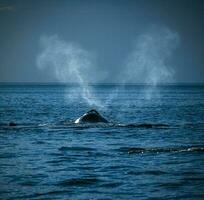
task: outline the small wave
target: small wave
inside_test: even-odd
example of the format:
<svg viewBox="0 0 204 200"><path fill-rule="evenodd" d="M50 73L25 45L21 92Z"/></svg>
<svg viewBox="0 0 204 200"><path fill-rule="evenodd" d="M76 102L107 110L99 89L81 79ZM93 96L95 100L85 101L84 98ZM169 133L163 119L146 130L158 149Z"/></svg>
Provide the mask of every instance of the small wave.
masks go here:
<svg viewBox="0 0 204 200"><path fill-rule="evenodd" d="M122 182L111 182L109 183L104 183L100 185L100 187L109 188L114 188L118 187L122 185Z"/></svg>
<svg viewBox="0 0 204 200"><path fill-rule="evenodd" d="M131 171L127 172L127 174L132 175L137 175L135 176L140 175L153 175L157 176L160 175L164 175L168 173L163 171L157 170L150 170L148 171Z"/></svg>
<svg viewBox="0 0 204 200"><path fill-rule="evenodd" d="M58 183L57 185L60 186L82 186L96 184L98 182L100 182L100 180L96 178L71 178L73 179L64 180Z"/></svg>
<svg viewBox="0 0 204 200"><path fill-rule="evenodd" d="M116 150L122 152L126 153L131 154L150 153L170 153L187 152L204 152L204 147L190 146L192 147L180 147L164 148L156 148L158 147L152 148L148 148L132 147L123 147Z"/></svg>
<svg viewBox="0 0 204 200"><path fill-rule="evenodd" d="M170 189L173 188L175 189L181 187L186 183L182 181L177 181L179 182L172 182L159 184L159 187Z"/></svg>
<svg viewBox="0 0 204 200"><path fill-rule="evenodd" d="M0 124L0 128L4 130L11 129L41 129L49 127L49 129L54 131L58 130L73 129L82 130L92 128L105 128L103 129L110 128L126 128L147 129L176 129L180 128L195 129L203 130L204 128L204 123L193 123L179 124L175 124L155 123L134 123L130 124L112 123L96 123L76 124L72 121L68 120L70 121L63 122L49 123L37 123L33 122L29 123L22 123L14 122L12 121L8 123L2 122Z"/></svg>
<svg viewBox="0 0 204 200"><path fill-rule="evenodd" d="M8 123L2 123L1 122L0 127L3 131L4 130L16 129L14 130L22 129L37 129L42 128L48 124L44 124L30 123L20 123L14 122L10 122Z"/></svg>
<svg viewBox="0 0 204 200"><path fill-rule="evenodd" d="M54 165L59 165L61 163L71 161L69 159L61 158L63 159L51 160L46 162L46 163Z"/></svg>
<svg viewBox="0 0 204 200"><path fill-rule="evenodd" d="M35 186L39 184L41 182L39 181L35 181L30 180L20 183L20 185L25 186Z"/></svg>
<svg viewBox="0 0 204 200"><path fill-rule="evenodd" d="M165 124L159 124L161 123L155 124L147 123L143 123L141 124L126 124L128 125L122 124L118 124L119 127L134 128L161 128L159 129L163 128L161 129L165 128L169 128L169 125Z"/></svg>
<svg viewBox="0 0 204 200"><path fill-rule="evenodd" d="M0 155L0 159L5 158L12 158L16 157L16 154L14 153L1 153Z"/></svg>
<svg viewBox="0 0 204 200"><path fill-rule="evenodd" d="M0 127L3 127L8 126L8 123L0 123Z"/></svg>
<svg viewBox="0 0 204 200"><path fill-rule="evenodd" d="M42 145L47 144L47 142L43 141L35 141L31 143L33 144Z"/></svg>
<svg viewBox="0 0 204 200"><path fill-rule="evenodd" d="M181 173L183 176L201 176L202 174L202 173L195 171L185 171Z"/></svg>
<svg viewBox="0 0 204 200"><path fill-rule="evenodd" d="M68 147L62 146L64 147L60 147L59 150L62 151L94 151L95 149L94 148L84 147L76 147L78 146L72 147Z"/></svg>
<svg viewBox="0 0 204 200"><path fill-rule="evenodd" d="M28 195L18 196L14 199L27 199L36 198L44 196L62 194L71 194L73 193L69 190L53 190L55 191L50 191L43 193L36 193Z"/></svg>
<svg viewBox="0 0 204 200"><path fill-rule="evenodd" d="M201 177L186 177L182 180L187 181L202 181L203 182L204 181L204 177L203 176Z"/></svg>
<svg viewBox="0 0 204 200"><path fill-rule="evenodd" d="M182 124L181 127L184 128L189 129L204 130L204 123L198 122L200 123L190 123Z"/></svg>

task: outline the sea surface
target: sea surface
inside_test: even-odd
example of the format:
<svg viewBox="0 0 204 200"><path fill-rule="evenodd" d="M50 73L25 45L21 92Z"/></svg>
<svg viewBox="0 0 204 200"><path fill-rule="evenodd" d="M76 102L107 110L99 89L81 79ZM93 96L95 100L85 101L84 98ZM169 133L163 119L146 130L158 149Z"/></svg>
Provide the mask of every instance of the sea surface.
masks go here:
<svg viewBox="0 0 204 200"><path fill-rule="evenodd" d="M130 200L141 199L204 199L204 85L185 85L155 86L129 85L125 86L117 85L99 85L87 86L92 90L87 99L81 94L88 91L73 85L11 85L0 84L0 199L10 200L25 199L59 200L72 199L76 200L95 199L105 200L120 199L126 199ZM75 124L74 120L89 110L95 108L111 123L105 124L101 123L93 124ZM86 102L92 103L96 100L101 103L90 105Z"/></svg>

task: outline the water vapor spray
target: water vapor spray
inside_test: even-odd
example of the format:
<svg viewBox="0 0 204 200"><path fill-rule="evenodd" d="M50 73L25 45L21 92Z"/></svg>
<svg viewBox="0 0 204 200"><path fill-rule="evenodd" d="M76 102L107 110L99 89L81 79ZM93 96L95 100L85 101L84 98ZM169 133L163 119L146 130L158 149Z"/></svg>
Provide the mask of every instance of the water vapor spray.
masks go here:
<svg viewBox="0 0 204 200"><path fill-rule="evenodd" d="M134 48L127 61L126 66L126 79L125 81L129 82L149 84L155 86L160 83L168 83L173 80L174 70L172 66L168 64L169 59L174 51L178 45L179 41L179 37L177 33L172 31L166 27L152 26L147 32L138 36L136 41L134 45Z"/></svg>
<svg viewBox="0 0 204 200"><path fill-rule="evenodd" d="M55 77L57 81L64 83L73 83L78 84L79 87L74 90L67 89L65 96L69 102L73 100L73 98L83 98L88 105L97 107L101 107L101 104L95 96L94 96L88 83L92 81L92 77L94 77L91 72L93 72L93 56L87 51L83 49L75 44L66 42L62 40L56 35L54 36L45 36L41 38L42 52L38 55L37 60L37 65L41 70L45 70L50 75Z"/></svg>
<svg viewBox="0 0 204 200"><path fill-rule="evenodd" d="M156 104L161 104L160 91L161 91L157 86L161 84L166 84L170 83L174 81L174 77L175 71L170 61L172 55L174 51L178 46L179 42L179 36L176 32L172 31L168 28L163 26L152 26L143 33L137 36L135 41L133 45L133 48L128 57L125 63L124 68L120 75L123 81L124 85L130 83L143 84L142 88L135 91L138 94L131 94L136 98L133 102L130 96L123 105L120 109L124 114L129 107L134 107L139 108L147 106L153 106Z"/></svg>
<svg viewBox="0 0 204 200"><path fill-rule="evenodd" d="M175 32L164 26L155 26L150 27L144 32L137 36L132 49L125 62L124 67L120 72L118 80L121 80L120 89L121 90L117 90L117 88L106 102L110 105L113 100L120 98L120 94L121 93L117 92L122 90L126 84L141 84L145 85L141 93L138 94L138 99L141 99L141 101L137 101L137 106L141 106L144 105L144 101L150 101L154 97L158 98L157 99L159 103L160 99L160 94L159 94L156 86L160 84L165 84L170 83L174 80L174 76L175 72L174 67L170 63L170 59L174 51L178 47L179 41L179 35ZM125 110L132 102L130 104L128 99L124 104L121 109Z"/></svg>
<svg viewBox="0 0 204 200"><path fill-rule="evenodd" d="M175 32L164 26L152 26L141 34L136 37L132 50L126 60L123 69L121 63L120 73L113 78L120 81L121 88L117 87L108 94L102 104L94 94L93 91L88 83L93 82L98 82L101 78L103 81L104 75L109 76L108 72L99 71L94 64L94 58L92 54L75 44L61 40L57 35L49 37L45 36L41 38L42 51L37 58L37 65L40 69L45 71L56 78L56 80L65 83L76 83L79 87L73 89L72 91L69 87L65 93L65 96L69 103L76 100L78 101L82 99L91 107L101 108L105 109L112 106L112 102L119 98L121 90L125 84L132 83L139 83L149 85L152 87L147 87L142 95L139 99L142 99L141 104L137 101L137 106L143 105L143 100L151 100L153 96L157 85L163 83L171 83L174 78L174 68L170 63L170 59L174 51L177 47L179 43L179 35ZM124 102L123 110L129 106L129 102Z"/></svg>

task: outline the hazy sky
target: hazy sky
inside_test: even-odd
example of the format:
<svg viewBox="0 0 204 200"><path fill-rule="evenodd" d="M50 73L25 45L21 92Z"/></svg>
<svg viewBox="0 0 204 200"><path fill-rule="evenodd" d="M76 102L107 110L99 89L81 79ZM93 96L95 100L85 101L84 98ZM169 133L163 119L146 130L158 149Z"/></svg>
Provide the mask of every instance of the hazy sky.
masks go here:
<svg viewBox="0 0 204 200"><path fill-rule="evenodd" d="M145 52L137 47L145 44L140 41L146 36L154 40L155 48L159 42L159 36L164 41L166 37L168 42L161 42L162 46L156 51L161 52L166 50L172 48L171 55L160 55L165 57L161 62L157 55L156 62L151 62L151 64L168 62L167 66L169 70L173 69L173 82L204 82L204 0L134 0L130 1L126 0L69 0L32 0L0 1L0 81L24 82L37 82L58 81L55 75L49 72L49 68L45 70L40 69L37 65L37 60L42 53L46 51L46 47L42 47L42 37L46 38L51 44L50 48L55 48L54 57L60 44L64 49L69 48L71 43L78 47L73 50L77 53L80 48L83 52L88 52L92 58L92 76L99 77L90 81L111 82L119 82L119 77L129 76L125 72L134 68L134 73L137 74L137 69L141 55L137 55ZM174 41L168 38L160 31L164 29L170 31ZM155 59L155 56L141 56L148 61L140 66L146 66L150 61L147 59ZM134 64L128 65L127 60L134 54L136 55L133 60ZM132 76L131 82L137 82L137 77ZM174 48L171 46L173 42L178 43ZM160 69L156 70L154 68L154 73L159 73ZM149 67L142 74L148 73ZM151 53L155 51L151 45ZM78 58L82 56L76 53ZM79 67L83 66L83 62Z"/></svg>

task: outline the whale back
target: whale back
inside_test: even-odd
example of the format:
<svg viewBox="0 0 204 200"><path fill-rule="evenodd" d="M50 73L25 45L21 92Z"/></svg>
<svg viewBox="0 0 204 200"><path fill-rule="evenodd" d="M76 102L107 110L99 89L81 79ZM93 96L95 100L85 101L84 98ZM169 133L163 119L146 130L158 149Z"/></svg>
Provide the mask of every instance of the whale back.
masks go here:
<svg viewBox="0 0 204 200"><path fill-rule="evenodd" d="M89 111L76 120L75 123L87 122L88 123L95 123L99 122L108 123L108 121L103 117L95 110L91 110Z"/></svg>

